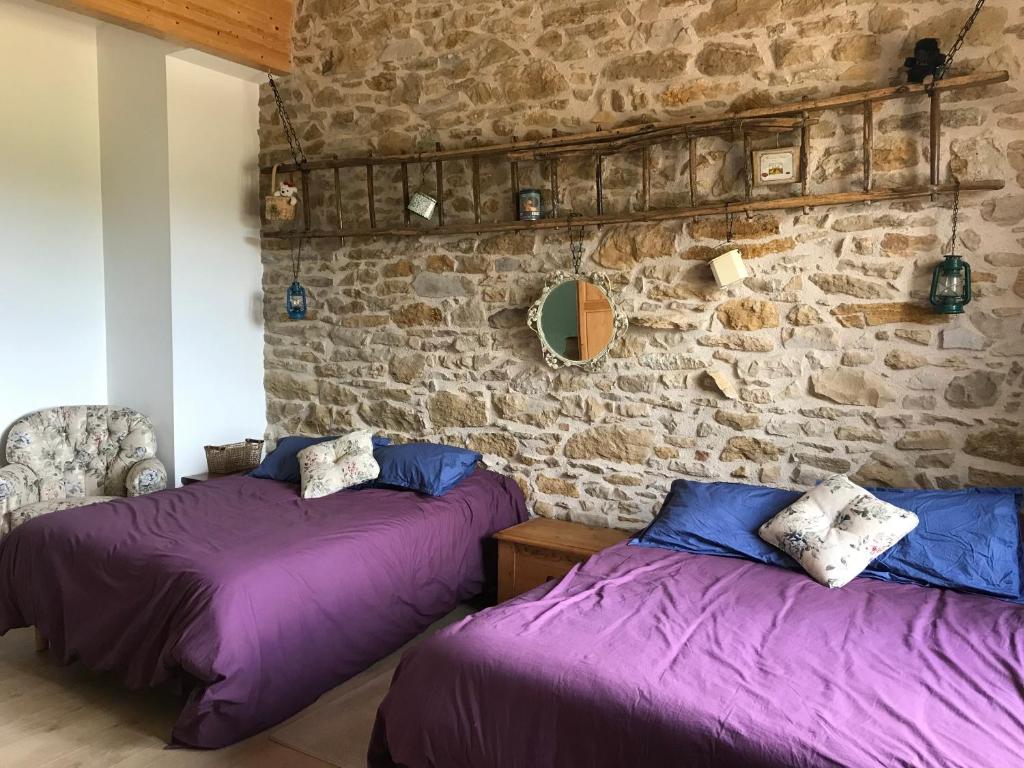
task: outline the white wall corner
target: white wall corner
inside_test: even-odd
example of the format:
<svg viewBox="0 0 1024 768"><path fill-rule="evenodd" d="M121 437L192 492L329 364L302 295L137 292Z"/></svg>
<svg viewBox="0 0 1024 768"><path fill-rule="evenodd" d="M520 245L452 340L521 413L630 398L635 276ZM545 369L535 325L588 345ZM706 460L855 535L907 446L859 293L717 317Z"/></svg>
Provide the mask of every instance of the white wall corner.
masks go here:
<svg viewBox="0 0 1024 768"><path fill-rule="evenodd" d="M97 52L102 173L108 394L111 404L134 408L146 414L155 423L159 456L174 477L174 420L170 284L171 269L165 60L173 45L104 23L97 29Z"/></svg>

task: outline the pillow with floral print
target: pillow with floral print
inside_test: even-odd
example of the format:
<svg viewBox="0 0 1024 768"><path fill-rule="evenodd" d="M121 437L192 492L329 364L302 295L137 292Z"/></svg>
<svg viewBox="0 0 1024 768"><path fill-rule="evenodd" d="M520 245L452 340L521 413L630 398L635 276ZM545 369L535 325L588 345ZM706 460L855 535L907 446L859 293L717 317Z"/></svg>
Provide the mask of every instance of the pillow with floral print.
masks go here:
<svg viewBox="0 0 1024 768"><path fill-rule="evenodd" d="M372 430L359 430L333 440L312 445L299 452L297 456L301 475L301 490L303 498L319 498L374 479L379 475L380 468L373 456Z"/></svg>
<svg viewBox="0 0 1024 768"><path fill-rule="evenodd" d="M914 513L880 500L842 475L836 475L826 480L760 526L759 536L795 559L812 578L830 588L843 587L859 574L877 557L892 547L918 525L919 519Z"/></svg>

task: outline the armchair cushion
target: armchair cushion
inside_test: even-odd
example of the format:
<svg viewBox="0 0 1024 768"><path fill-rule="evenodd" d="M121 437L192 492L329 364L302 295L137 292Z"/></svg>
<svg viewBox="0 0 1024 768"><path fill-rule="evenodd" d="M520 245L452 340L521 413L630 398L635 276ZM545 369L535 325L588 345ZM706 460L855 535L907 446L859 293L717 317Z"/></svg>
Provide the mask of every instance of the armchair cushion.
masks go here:
<svg viewBox="0 0 1024 768"><path fill-rule="evenodd" d="M0 530L0 534L5 534L14 528L29 520L51 512L94 504L112 500L118 497L100 496L92 496L72 499L41 501L21 506L4 516L4 527Z"/></svg>
<svg viewBox="0 0 1024 768"><path fill-rule="evenodd" d="M165 467L158 458L147 458L135 464L129 469L126 479L126 487L128 496L138 496L166 489L168 477Z"/></svg>

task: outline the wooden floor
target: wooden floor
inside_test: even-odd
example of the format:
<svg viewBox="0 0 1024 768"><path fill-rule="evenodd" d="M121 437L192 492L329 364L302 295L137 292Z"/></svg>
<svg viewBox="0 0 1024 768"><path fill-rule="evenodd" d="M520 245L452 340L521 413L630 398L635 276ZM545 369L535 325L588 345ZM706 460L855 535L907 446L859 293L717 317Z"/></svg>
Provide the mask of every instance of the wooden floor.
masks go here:
<svg viewBox="0 0 1024 768"><path fill-rule="evenodd" d="M5 768L210 768L239 767L254 768L326 768L326 763L270 741L266 732L226 749L211 751L166 749L167 740L181 704L170 692L157 691L130 693L113 679L90 673L79 665L59 668L47 653L36 654L32 629L12 631L0 639L0 767Z"/></svg>

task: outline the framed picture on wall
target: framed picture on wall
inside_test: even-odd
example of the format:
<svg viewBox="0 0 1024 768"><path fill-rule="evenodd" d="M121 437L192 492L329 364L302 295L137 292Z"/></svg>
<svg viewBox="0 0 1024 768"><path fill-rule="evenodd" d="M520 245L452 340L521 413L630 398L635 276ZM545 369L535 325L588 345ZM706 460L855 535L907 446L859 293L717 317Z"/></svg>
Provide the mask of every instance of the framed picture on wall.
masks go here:
<svg viewBox="0 0 1024 768"><path fill-rule="evenodd" d="M757 185L768 185L798 182L801 178L800 157L799 147L782 147L773 149L753 150L752 155L753 183Z"/></svg>

